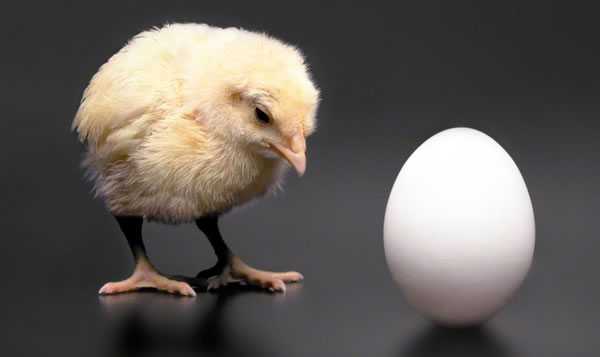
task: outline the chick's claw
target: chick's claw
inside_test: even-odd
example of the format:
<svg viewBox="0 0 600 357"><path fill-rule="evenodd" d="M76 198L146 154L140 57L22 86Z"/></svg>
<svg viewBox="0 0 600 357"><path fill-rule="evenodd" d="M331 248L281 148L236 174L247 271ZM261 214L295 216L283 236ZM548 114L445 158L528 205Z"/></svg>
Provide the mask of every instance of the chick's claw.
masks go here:
<svg viewBox="0 0 600 357"><path fill-rule="evenodd" d="M242 262L239 258L233 257L230 263L226 265L220 274L209 278L208 290L216 289L234 282L244 285L249 285L263 288L273 292L286 292L286 282L293 283L304 279L302 274L293 271L287 272L272 272L260 270L251 267Z"/></svg>
<svg viewBox="0 0 600 357"><path fill-rule="evenodd" d="M99 294L103 295L108 294L113 294L134 291L141 288L153 288L160 291L179 294L185 296L190 296L195 297L196 295L195 291L191 288L189 284L169 279L155 271L144 271L138 270L129 278L119 282L111 282L107 283L99 290Z"/></svg>

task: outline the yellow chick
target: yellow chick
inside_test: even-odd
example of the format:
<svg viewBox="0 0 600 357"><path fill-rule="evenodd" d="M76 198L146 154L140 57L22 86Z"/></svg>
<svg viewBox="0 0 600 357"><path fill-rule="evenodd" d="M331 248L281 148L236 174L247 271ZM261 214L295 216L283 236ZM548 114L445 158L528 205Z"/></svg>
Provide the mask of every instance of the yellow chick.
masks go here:
<svg viewBox="0 0 600 357"><path fill-rule="evenodd" d="M234 28L223 29L201 24L172 24L140 33L100 68L86 88L72 127L78 131L80 141L87 141L87 151L83 164L98 196L102 198L118 222L131 247L136 263L133 275L124 281L107 283L100 289L99 294L119 293L149 287L178 294L196 296L191 286L207 286L210 290L236 281L276 291L285 291L285 282L299 281L303 276L296 272L277 273L258 270L248 266L233 254L221 237L218 227L218 217L234 207L261 196L279 186L288 162L301 176L305 170L306 137L314 131L319 95L299 50L267 35ZM174 224L194 221L208 238L218 258L217 264L194 278L182 279L161 275L149 261L142 240L141 229L144 219Z"/></svg>

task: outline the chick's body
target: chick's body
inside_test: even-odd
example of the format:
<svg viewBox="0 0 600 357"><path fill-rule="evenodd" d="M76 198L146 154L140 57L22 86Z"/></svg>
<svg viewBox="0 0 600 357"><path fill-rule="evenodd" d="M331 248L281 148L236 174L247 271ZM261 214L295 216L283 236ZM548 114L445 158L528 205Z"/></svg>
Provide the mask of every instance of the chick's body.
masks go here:
<svg viewBox="0 0 600 357"><path fill-rule="evenodd" d="M295 48L267 36L238 29L223 29L195 24L177 24L144 32L134 38L96 73L85 92L73 125L78 131L81 140L87 140L88 148L84 162L88 174L94 183L96 194L102 197L113 215L136 216L173 223L190 221L211 213L224 212L235 206L262 195L279 185L287 162L269 146L274 142L289 144L286 140L300 130L302 139L313 131L318 94L307 72L302 56ZM262 108L274 119L268 125L258 122L255 117L254 106Z"/></svg>

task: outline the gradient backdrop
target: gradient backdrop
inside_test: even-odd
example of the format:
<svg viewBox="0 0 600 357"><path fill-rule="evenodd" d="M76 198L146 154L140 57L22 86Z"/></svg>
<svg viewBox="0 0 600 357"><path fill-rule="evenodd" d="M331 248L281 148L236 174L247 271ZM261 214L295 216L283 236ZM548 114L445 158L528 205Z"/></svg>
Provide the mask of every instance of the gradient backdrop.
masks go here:
<svg viewBox="0 0 600 357"><path fill-rule="evenodd" d="M600 8L568 2L558 5L545 2L401 2L385 7L375 2L222 2L197 0L181 2L24 2L3 4L1 28L2 117L1 236L0 354L4 356L38 355L83 356L181 353L185 355L296 356L596 356L600 354L600 269L598 229L600 167L599 161L600 69ZM100 299L95 293L104 282L128 277L134 264L125 240L103 204L89 194L92 185L82 180L79 162L82 149L69 129L84 87L98 68L133 35L154 26L183 20L265 31L303 48L322 93L318 132L308 140L308 171L302 180L289 172L284 192L233 212L222 220L222 231L229 245L250 264L267 269L295 269L306 275L305 283L290 287L286 295L231 290L217 294L199 294L195 301L146 292ZM421 143L436 132L454 126L469 126L483 131L499 142L517 163L528 186L536 215L537 235L534 262L528 278L506 308L482 328L456 331L433 327L408 307L388 272L383 253L382 224L388 195L401 165ZM175 226L145 225L146 244L155 263L163 272L192 274L215 263L209 244L193 225Z"/></svg>

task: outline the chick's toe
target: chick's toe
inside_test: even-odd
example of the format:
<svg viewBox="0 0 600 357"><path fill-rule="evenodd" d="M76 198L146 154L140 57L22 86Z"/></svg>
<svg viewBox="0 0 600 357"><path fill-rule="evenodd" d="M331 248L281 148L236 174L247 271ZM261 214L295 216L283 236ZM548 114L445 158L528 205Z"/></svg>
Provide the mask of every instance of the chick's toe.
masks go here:
<svg viewBox="0 0 600 357"><path fill-rule="evenodd" d="M118 282L111 282L107 283L100 289L99 294L103 295L108 294L113 294L134 291L143 288L153 288L157 290L172 293L176 293L185 296L196 296L195 292L188 283L172 280L160 274L154 270L145 270L137 269L131 277L125 280Z"/></svg>
<svg viewBox="0 0 600 357"><path fill-rule="evenodd" d="M231 283L240 283L243 285L248 285L260 287L275 292L285 292L286 288L285 283L293 283L303 280L303 275L295 271L281 272L273 272L256 269L249 266L235 256L232 256L219 274L212 276L208 278L209 283L207 288L210 290L225 286Z"/></svg>

